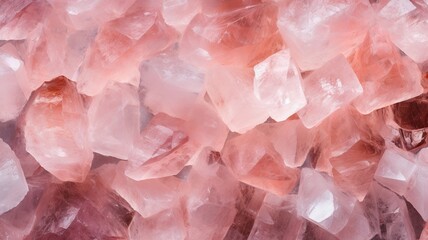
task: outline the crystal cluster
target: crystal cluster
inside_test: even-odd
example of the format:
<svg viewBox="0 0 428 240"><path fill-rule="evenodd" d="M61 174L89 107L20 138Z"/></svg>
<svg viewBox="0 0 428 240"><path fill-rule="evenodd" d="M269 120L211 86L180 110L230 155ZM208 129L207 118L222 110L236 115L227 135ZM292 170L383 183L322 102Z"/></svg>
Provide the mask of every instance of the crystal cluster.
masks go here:
<svg viewBox="0 0 428 240"><path fill-rule="evenodd" d="M174 240L428 240L428 143L428 0L60 0L1 0L0 5L0 240L88 240L93 239Z"/></svg>

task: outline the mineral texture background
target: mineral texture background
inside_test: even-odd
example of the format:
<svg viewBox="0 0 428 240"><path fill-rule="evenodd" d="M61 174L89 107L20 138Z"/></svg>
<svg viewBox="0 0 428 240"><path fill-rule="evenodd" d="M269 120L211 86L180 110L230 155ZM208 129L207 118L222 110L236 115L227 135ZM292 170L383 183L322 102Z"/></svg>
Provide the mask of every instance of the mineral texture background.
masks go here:
<svg viewBox="0 0 428 240"><path fill-rule="evenodd" d="M428 240L428 82L428 0L0 0L0 240L345 240Z"/></svg>

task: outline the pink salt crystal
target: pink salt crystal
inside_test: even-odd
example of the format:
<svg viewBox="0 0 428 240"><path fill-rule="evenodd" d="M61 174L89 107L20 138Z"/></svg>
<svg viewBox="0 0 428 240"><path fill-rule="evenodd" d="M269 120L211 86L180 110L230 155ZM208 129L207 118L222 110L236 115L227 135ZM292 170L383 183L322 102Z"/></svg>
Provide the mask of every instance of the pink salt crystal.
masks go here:
<svg viewBox="0 0 428 240"><path fill-rule="evenodd" d="M243 183L240 183L240 196L238 201L236 207L238 211L235 217L233 222L223 240L244 240L248 239L254 225L255 220L264 200L266 193L262 190L252 187Z"/></svg>
<svg viewBox="0 0 428 240"><path fill-rule="evenodd" d="M426 183L428 179L428 161L425 156L420 157L416 163L415 170L412 175L408 185L407 190L404 195L404 196L414 207L426 222L428 219L428 195L426 191L425 192L426 187ZM425 151L425 149L421 151Z"/></svg>
<svg viewBox="0 0 428 240"><path fill-rule="evenodd" d="M260 3L264 1L260 0L223 0L203 0L205 1L201 1L202 9L203 12L208 15L215 15L220 13L229 12L252 6Z"/></svg>
<svg viewBox="0 0 428 240"><path fill-rule="evenodd" d="M422 8L418 8L401 17L388 26L388 31L390 35L392 42L404 52L408 56L414 61L418 63L424 62L428 60L428 14L426 10Z"/></svg>
<svg viewBox="0 0 428 240"><path fill-rule="evenodd" d="M165 49L169 46L176 40L177 34L174 29L165 24L160 14L153 9L149 9L144 5L144 1L138 1L121 17L105 24L101 27L95 39L85 57L80 74L77 80L79 91L87 95L93 96L101 92L104 87L111 81L116 82L123 82L138 86L140 77L138 68L141 61L148 58Z"/></svg>
<svg viewBox="0 0 428 240"><path fill-rule="evenodd" d="M93 98L88 110L89 128L89 137L93 151L108 156L112 156L121 159L127 160L131 153L134 141L140 130L140 103L137 88L128 84L115 83L109 86L102 92Z"/></svg>
<svg viewBox="0 0 428 240"><path fill-rule="evenodd" d="M206 89L211 101L216 109L219 115L231 131L243 133L251 129L257 125L264 122L269 117L269 109L254 96L252 84L254 74L252 70L248 68L224 68L212 68L206 75Z"/></svg>
<svg viewBox="0 0 428 240"><path fill-rule="evenodd" d="M315 136L315 132L304 127L300 120L288 120L283 122L275 123L265 123L258 126L257 125L257 129L261 131L268 136L269 139L272 143L275 149L281 156L284 162L287 167L296 168L302 166L308 155L313 145Z"/></svg>
<svg viewBox="0 0 428 240"><path fill-rule="evenodd" d="M180 32L184 32L186 27L192 19L201 9L201 0L162 0L162 14L167 24L172 26Z"/></svg>
<svg viewBox="0 0 428 240"><path fill-rule="evenodd" d="M163 211L174 207L178 205L180 180L174 177L161 178L138 181L129 178L124 174L125 164L121 163L115 165L111 164L103 166L99 171L101 177L105 179L104 181L111 181L107 185L120 196L127 201L132 208L145 218L155 215Z"/></svg>
<svg viewBox="0 0 428 240"><path fill-rule="evenodd" d="M223 161L231 170L238 179L243 182L250 185L278 195L285 195L293 189L296 183L299 173L299 169L292 169L285 166L280 154L275 149L273 145L263 133L256 129L254 129L244 134L230 139L226 143L222 153Z"/></svg>
<svg viewBox="0 0 428 240"><path fill-rule="evenodd" d="M366 209L366 213L372 221L372 225L377 227L378 237L382 239L415 239L415 235L406 205L405 200L389 190L374 182L370 191L362 203Z"/></svg>
<svg viewBox="0 0 428 240"><path fill-rule="evenodd" d="M290 240L301 239L305 230L305 221L296 215L295 211L296 195L288 195L284 197L279 197L272 194L268 194L265 199L261 208L259 211L252 230L248 239L254 240L275 239Z"/></svg>
<svg viewBox="0 0 428 240"><path fill-rule="evenodd" d="M426 223L424 228L419 239L420 240L428 240L428 223Z"/></svg>
<svg viewBox="0 0 428 240"><path fill-rule="evenodd" d="M372 28L364 41L352 56L349 57L351 64L363 87L364 92L353 101L354 106L363 114L367 114L373 111L395 103L403 101L419 95L424 91L420 83L421 75L417 65L405 56L401 56L398 49L393 45L384 31L379 27Z"/></svg>
<svg viewBox="0 0 428 240"><path fill-rule="evenodd" d="M416 9L416 6L409 0L390 0L380 9L379 14L380 16L386 19L395 19L403 16L412 11Z"/></svg>
<svg viewBox="0 0 428 240"><path fill-rule="evenodd" d="M198 97L204 93L204 72L198 68L187 63L178 58L176 47L172 48L142 63L140 68L141 76L140 88L145 89L144 93L144 104L155 113L162 112L174 117L182 118L186 118L192 108L191 107Z"/></svg>
<svg viewBox="0 0 428 240"><path fill-rule="evenodd" d="M24 8L8 22L4 25L0 24L0 40L19 40L26 39L30 34L35 29L42 19L47 6L44 1L34 1L28 5ZM5 12L0 10L3 14Z"/></svg>
<svg viewBox="0 0 428 240"><path fill-rule="evenodd" d="M339 55L329 61L320 68L312 72L306 77L303 80L303 84L304 90L308 103L298 114L303 123L306 127L311 128L321 123L328 116L340 108L348 104L363 92L363 90L359 82L357 77L343 55Z"/></svg>
<svg viewBox="0 0 428 240"><path fill-rule="evenodd" d="M377 230L370 223L366 217L366 214L362 208L358 203L354 208L354 210L351 215L348 221L346 226L338 233L336 235L339 239L360 240L364 240L371 239L377 234Z"/></svg>
<svg viewBox="0 0 428 240"><path fill-rule="evenodd" d="M331 179L313 170L306 168L304 168L301 173L301 179L299 187L297 202L297 210L299 215L308 220L311 221L334 235L340 232L347 225L355 206L357 199L344 193L334 185Z"/></svg>
<svg viewBox="0 0 428 240"><path fill-rule="evenodd" d="M22 126L26 142L26 149L40 164L44 168L62 181L70 181L83 182L90 168L93 156L90 145L87 133L88 122L83 104L82 98L78 93L73 82L62 76L43 84L40 88L33 93L25 108L22 118Z"/></svg>
<svg viewBox="0 0 428 240"><path fill-rule="evenodd" d="M2 13L0 16L0 27L4 25L10 21L21 11L33 1L30 0L4 0L0 6L0 12Z"/></svg>
<svg viewBox="0 0 428 240"><path fill-rule="evenodd" d="M399 150L387 149L382 156L375 174L375 179L380 183L400 195L404 195L406 191L411 178L414 174L416 170L416 165L411 159L410 155L404 153L400 153Z"/></svg>
<svg viewBox="0 0 428 240"><path fill-rule="evenodd" d="M259 3L237 9L233 11L217 13L212 15L202 14L196 15L187 27L182 39L180 47L180 56L190 62L197 66L208 67L212 64L243 66L252 66L282 48L282 40L275 24L276 20L277 8L273 3Z"/></svg>
<svg viewBox="0 0 428 240"><path fill-rule="evenodd" d="M10 148L7 144L0 139L0 195L2 196L0 202L0 216L4 213L17 206L24 198L28 191L28 186L24 174L22 170L18 159L15 154Z"/></svg>
<svg viewBox="0 0 428 240"><path fill-rule="evenodd" d="M15 48L12 44L8 43L0 47L0 110L0 122L5 122L13 119L17 117L25 104L26 98L21 87L27 79L27 77L23 61L19 58Z"/></svg>
<svg viewBox="0 0 428 240"><path fill-rule="evenodd" d="M185 214L177 208L171 208L163 211L151 217L145 218L137 214L134 217L130 225L129 230L129 235L130 239L136 239L159 240L182 240L186 239L186 228L184 216Z"/></svg>
<svg viewBox="0 0 428 240"><path fill-rule="evenodd" d="M281 50L254 66L255 77L254 78L254 93L258 99L269 107L269 114L275 121L282 121L286 119L306 105L306 99L301 86L301 76L299 71L292 60L290 55L289 50Z"/></svg>
<svg viewBox="0 0 428 240"><path fill-rule="evenodd" d="M93 238L98 239L128 239L128 227L132 219L134 212L124 200L104 187L99 181L95 175L83 183L79 184L69 182L60 184L51 184L42 197L36 213L36 218L34 226L31 232L25 239L89 239Z"/></svg>
<svg viewBox="0 0 428 240"><path fill-rule="evenodd" d="M343 154L339 156L331 158L330 161L333 167L333 175L335 183L342 188L356 197L360 201L362 201L369 190L379 161L382 153L380 150L366 142L362 141L359 141Z"/></svg>
<svg viewBox="0 0 428 240"><path fill-rule="evenodd" d="M333 0L323 1L319 0L302 3L298 0L293 0L281 2L278 19L278 27L287 44L290 49L291 53L300 69L304 71L316 69L323 65L330 59L340 54L345 54L349 52L359 44L364 38L368 27L371 23L373 16L370 4L365 0L347 0L341 1Z"/></svg>
<svg viewBox="0 0 428 240"><path fill-rule="evenodd" d="M63 1L47 0L56 10L62 14L66 15L70 20L72 27L78 29L85 29L99 26L106 22L122 16L125 12L136 0L111 1L107 0L79 0L81 1L67 0Z"/></svg>
<svg viewBox="0 0 428 240"><path fill-rule="evenodd" d="M199 157L197 162L192 168L187 178L188 183L182 193L186 200L185 205L187 213L187 223L188 239L223 239L232 223L237 212L236 207L236 202L239 195L238 181L233 177L226 167L216 160L218 153L210 152L207 148Z"/></svg>
<svg viewBox="0 0 428 240"><path fill-rule="evenodd" d="M130 164L126 171L126 175L131 178L138 181L146 179L150 179L171 176L179 173L190 159L194 156L197 151L198 145L193 139L189 139L187 131L185 129L183 120L170 117L164 114L156 114L142 132L136 143L133 154L130 158Z"/></svg>

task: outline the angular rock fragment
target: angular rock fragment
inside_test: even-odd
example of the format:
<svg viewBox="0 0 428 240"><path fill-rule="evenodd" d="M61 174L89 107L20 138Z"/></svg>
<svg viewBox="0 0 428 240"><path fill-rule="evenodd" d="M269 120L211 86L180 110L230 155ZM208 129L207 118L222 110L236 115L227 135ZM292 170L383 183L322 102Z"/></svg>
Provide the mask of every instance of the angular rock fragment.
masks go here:
<svg viewBox="0 0 428 240"><path fill-rule="evenodd" d="M108 87L100 94L92 98L88 111L89 129L89 137L93 151L108 156L112 156L121 159L127 160L129 157L133 148L134 141L140 130L140 103L137 88L128 84L115 83Z"/></svg>
<svg viewBox="0 0 428 240"><path fill-rule="evenodd" d="M26 144L26 149L40 164L44 168L62 181L68 181L83 182L89 171L93 157L88 136L88 122L82 98L77 91L74 83L62 76L45 83L31 95L22 115L22 121L21 126L24 133Z"/></svg>
<svg viewBox="0 0 428 240"><path fill-rule="evenodd" d="M0 202L0 215L4 213L17 206L24 198L28 191L28 186L24 174L22 170L18 159L15 154L10 148L7 144L0 139L0 195L2 196Z"/></svg>
<svg viewBox="0 0 428 240"><path fill-rule="evenodd" d="M284 195L290 192L294 187L297 181L299 174L299 170L286 167L280 155L275 149L273 145L263 133L256 129L254 129L244 134L230 139L226 143L221 154L224 162L231 170L236 177L241 181L247 184L278 195Z"/></svg>
<svg viewBox="0 0 428 240"><path fill-rule="evenodd" d="M306 77L303 80L303 89L308 102L306 106L297 113L306 127L310 128L315 126L322 122L328 116L340 108L348 104L363 92L363 90L357 77L349 64L343 55L339 55L329 61L320 68L312 72Z"/></svg>

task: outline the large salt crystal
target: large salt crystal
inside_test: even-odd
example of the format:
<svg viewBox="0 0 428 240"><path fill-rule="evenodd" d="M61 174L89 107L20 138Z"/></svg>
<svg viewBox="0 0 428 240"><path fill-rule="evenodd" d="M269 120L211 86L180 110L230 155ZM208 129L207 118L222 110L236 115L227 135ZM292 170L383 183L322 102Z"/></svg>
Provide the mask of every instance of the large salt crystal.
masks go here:
<svg viewBox="0 0 428 240"><path fill-rule="evenodd" d="M162 0L162 14L165 19L165 22L181 32L185 32L184 31L186 27L192 19L201 9L201 2L203 1L197 0Z"/></svg>
<svg viewBox="0 0 428 240"><path fill-rule="evenodd" d="M187 178L188 184L186 188L182 192L186 199L185 207L187 211L188 239L223 239L232 223L237 212L236 205L236 201L239 195L239 190L238 181L234 178L226 167L219 162L218 153L210 152L207 148L199 157L198 163L193 166Z"/></svg>
<svg viewBox="0 0 428 240"><path fill-rule="evenodd" d="M178 58L176 47L172 48L142 63L140 68L141 78L140 88L144 89L143 93L144 104L155 113L162 112L174 117L185 118L189 113L191 106L204 91L204 72L198 68L189 64Z"/></svg>
<svg viewBox="0 0 428 240"><path fill-rule="evenodd" d="M255 74L254 79L254 93L258 99L269 107L269 114L275 121L282 121L286 119L306 105L306 99L302 89L301 82L302 81L300 73L291 58L289 50L281 50L254 66L254 70Z"/></svg>
<svg viewBox="0 0 428 240"><path fill-rule="evenodd" d="M365 91L353 101L354 106L363 114L367 114L373 111L390 105L399 102L418 96L424 91L420 83L421 75L417 65L405 56L401 56L398 49L392 44L384 30L379 27L374 27L369 33L364 41L356 51L350 58L351 63Z"/></svg>
<svg viewBox="0 0 428 240"><path fill-rule="evenodd" d="M299 170L286 167L280 155L275 149L272 143L268 140L267 136L257 129L253 129L245 134L231 138L226 142L222 152L222 156L225 163L239 180L250 185L278 195L284 195L290 192L294 187L297 181L299 174Z"/></svg>
<svg viewBox="0 0 428 240"><path fill-rule="evenodd" d="M15 48L12 44L8 43L0 47L0 110L0 122L5 122L16 118L24 106L26 101L26 98L23 91L21 86L24 86L27 78L26 72L23 61L19 58Z"/></svg>
<svg viewBox="0 0 428 240"><path fill-rule="evenodd" d="M89 137L93 151L108 156L112 156L121 159L128 159L133 148L134 141L140 130L140 103L137 88L128 84L115 83L109 86L100 94L93 98L88 110L89 128Z"/></svg>
<svg viewBox="0 0 428 240"><path fill-rule="evenodd" d="M381 150L363 141L359 141L343 154L339 156L329 159L333 167L333 176L336 184L355 196L360 201L362 201L369 190L379 161L381 156Z"/></svg>
<svg viewBox="0 0 428 240"><path fill-rule="evenodd" d="M2 196L0 202L0 215L13 208L17 206L24 198L28 191L28 186L24 174L22 170L18 159L15 154L10 148L7 144L0 139L0 195Z"/></svg>
<svg viewBox="0 0 428 240"><path fill-rule="evenodd" d="M128 206L124 200L104 187L99 181L95 175L82 184L73 183L51 184L44 193L37 210L37 215L34 226L27 239L89 239L93 238L100 239L128 239L128 227L134 214L133 210Z"/></svg>
<svg viewBox="0 0 428 240"><path fill-rule="evenodd" d="M293 0L289 1L284 1L280 5L280 9L278 19L278 27L292 54L300 69L304 71L319 68L330 59L340 54L344 54L348 53L360 43L364 39L367 29L373 18L373 14L369 2L365 0L343 0L339 1L333 0L323 1L319 0L302 3L300 0Z"/></svg>
<svg viewBox="0 0 428 240"><path fill-rule="evenodd" d="M134 148L133 153L129 160L130 164L126 171L127 176L138 181L140 180L157 178L175 175L179 173L187 163L196 154L198 146L194 139L190 139L183 120L174 118L164 114L156 114L143 130L141 134L138 138Z"/></svg>
<svg viewBox="0 0 428 240"><path fill-rule="evenodd" d="M2 13L0 16L0 27L6 24L10 21L23 9L33 2L30 0L17 0L19 1L11 0L6 0L4 1L3 1L0 7L0 12Z"/></svg>
<svg viewBox="0 0 428 240"><path fill-rule="evenodd" d="M348 104L363 92L362 88L357 77L351 67L346 60L343 55L339 55L329 61L320 68L312 72L302 80L305 94L308 102L306 106L298 112L298 114L304 125L309 128L316 126L323 120L338 109Z"/></svg>
<svg viewBox="0 0 428 240"><path fill-rule="evenodd" d="M340 232L347 224L355 207L357 199L344 193L334 185L332 180L313 170L306 168L304 168L301 173L301 178L297 201L297 210L299 215L323 228L334 235Z"/></svg>
<svg viewBox="0 0 428 240"><path fill-rule="evenodd" d="M187 27L181 42L180 56L190 62L198 66L207 67L211 64L225 64L239 66L251 66L259 62L275 52L281 49L282 41L275 24L276 20L277 7L271 3L262 3L258 4L251 4L247 6L243 5L242 7L230 12L223 12L210 15L200 13L194 17Z"/></svg>
<svg viewBox="0 0 428 240"><path fill-rule="evenodd" d="M43 84L40 88L33 93L25 108L22 118L22 127L26 141L26 149L40 164L44 168L59 179L65 181L72 181L83 182L90 168L93 156L90 146L87 130L88 128L88 122L82 99L75 88L75 84L66 78L61 76Z"/></svg>
<svg viewBox="0 0 428 240"><path fill-rule="evenodd" d="M85 57L78 79L78 88L80 92L92 96L100 93L107 84L112 81L117 82L126 82L138 87L140 75L138 67L141 61L165 49L173 43L177 36L177 34L174 29L165 24L160 14L144 5L144 1L137 1L124 15L103 25L100 29L95 39Z"/></svg>
<svg viewBox="0 0 428 240"><path fill-rule="evenodd" d="M414 61L418 63L422 63L428 60L428 49L427 45L428 41L428 14L425 8L420 7L402 16L396 20L388 26L388 31L391 37L392 42L397 46L408 56Z"/></svg>
<svg viewBox="0 0 428 240"><path fill-rule="evenodd" d="M254 74L253 69L245 68L222 67L224 68L214 68L207 72L206 77L206 89L212 103L216 109L219 115L231 131L243 133L251 129L257 125L264 122L269 116L269 109L261 102L256 97L253 92L253 86L252 86Z"/></svg>
<svg viewBox="0 0 428 240"><path fill-rule="evenodd" d="M305 224L305 220L297 216L295 212L296 195L289 195L285 197L279 197L272 194L268 194L265 199L255 221L254 226L248 239L254 240L275 239L291 240L300 239L306 227Z"/></svg>
<svg viewBox="0 0 428 240"><path fill-rule="evenodd" d="M186 240L186 227L184 217L185 213L184 213L178 209L171 208L173 209L168 209L155 215L148 218L144 218L137 214L132 221L129 228L129 239L133 239L164 240Z"/></svg>
<svg viewBox="0 0 428 240"><path fill-rule="evenodd" d="M407 189L407 187L411 178L414 174L416 170L416 166L409 155L402 153L398 150L396 151L392 149L387 149L382 156L375 174L375 179L380 183L400 195L404 195Z"/></svg>

